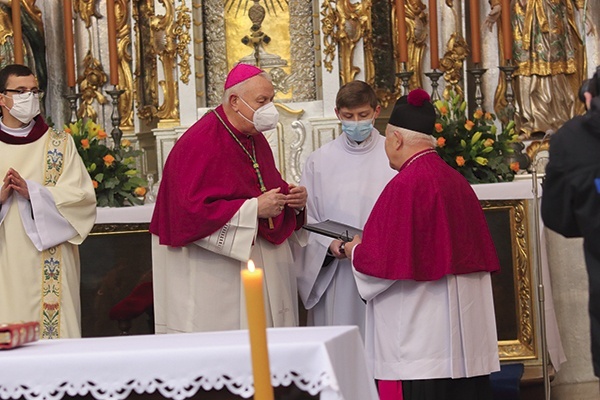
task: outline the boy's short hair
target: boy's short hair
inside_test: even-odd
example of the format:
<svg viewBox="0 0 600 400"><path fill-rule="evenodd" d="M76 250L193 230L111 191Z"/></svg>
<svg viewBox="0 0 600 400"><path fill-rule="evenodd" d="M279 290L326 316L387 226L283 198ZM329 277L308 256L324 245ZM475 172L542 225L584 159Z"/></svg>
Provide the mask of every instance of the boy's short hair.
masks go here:
<svg viewBox="0 0 600 400"><path fill-rule="evenodd" d="M336 109L346 108L350 109L368 104L371 108L376 109L378 105L378 99L373 89L365 82L356 80L343 85L339 90L336 97Z"/></svg>

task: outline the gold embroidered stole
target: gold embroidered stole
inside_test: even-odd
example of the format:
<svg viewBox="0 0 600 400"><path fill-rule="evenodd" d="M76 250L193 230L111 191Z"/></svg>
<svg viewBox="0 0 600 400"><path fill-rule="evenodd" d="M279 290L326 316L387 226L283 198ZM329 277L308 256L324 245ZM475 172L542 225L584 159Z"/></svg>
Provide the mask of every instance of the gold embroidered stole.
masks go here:
<svg viewBox="0 0 600 400"><path fill-rule="evenodd" d="M60 244L42 252L42 276L41 299L41 337L47 339L59 338L60 334L60 313L61 291L61 270L62 258ZM45 150L46 154L46 158L44 166L43 182L44 186L55 186L63 170L64 162L64 155L68 139L66 132L58 132L50 128Z"/></svg>

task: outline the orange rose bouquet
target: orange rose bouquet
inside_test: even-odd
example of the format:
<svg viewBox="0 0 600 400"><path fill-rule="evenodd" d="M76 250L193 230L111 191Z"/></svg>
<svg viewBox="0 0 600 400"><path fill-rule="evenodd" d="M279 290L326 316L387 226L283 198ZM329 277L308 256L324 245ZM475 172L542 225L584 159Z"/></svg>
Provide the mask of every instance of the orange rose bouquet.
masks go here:
<svg viewBox="0 0 600 400"><path fill-rule="evenodd" d="M466 112L467 104L460 95L450 91L447 97L434 103L438 116L434 130L434 135L437 140L437 152L447 163L458 171L471 183L488 183L512 181L519 168L515 163L509 164L504 160L514 151L509 145L517 138L514 128L514 122L510 122L498 135L495 123L497 117L493 114L477 110L469 117Z"/></svg>
<svg viewBox="0 0 600 400"><path fill-rule="evenodd" d="M142 152L133 148L128 140L122 140L120 148L109 148L106 144L107 134L100 126L91 120L84 121L80 119L76 122L64 126L64 131L72 135L78 151L92 180L95 189L98 206L119 207L143 204L143 197L146 193L147 181L141 177L135 162Z"/></svg>

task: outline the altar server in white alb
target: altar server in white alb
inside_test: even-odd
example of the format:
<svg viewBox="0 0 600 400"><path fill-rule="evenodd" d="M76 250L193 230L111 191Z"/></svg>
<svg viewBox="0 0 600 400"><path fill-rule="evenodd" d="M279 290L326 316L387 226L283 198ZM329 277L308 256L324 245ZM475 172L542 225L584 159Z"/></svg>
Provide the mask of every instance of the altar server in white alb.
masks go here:
<svg viewBox="0 0 600 400"><path fill-rule="evenodd" d="M307 211L309 223L321 222L329 219L362 229L377 198L386 184L397 172L389 167L384 147L384 138L373 126L381 110L374 90L363 81L352 81L341 87L337 94L335 112L341 122L342 134L333 141L324 145L309 156L304 168L300 184L306 186L308 193ZM300 296L308 312L308 325L358 325L364 338L364 330L366 306L358 292L350 262L344 253L341 240L311 233L307 247L296 248L298 285Z"/></svg>
<svg viewBox="0 0 600 400"><path fill-rule="evenodd" d="M92 229L96 215L96 201L92 182L70 135L50 129L39 114L41 97L36 78L28 67L21 65L9 65L0 71L0 105L2 116L0 123L0 172L2 179L0 193L0 322L40 321L42 338L81 337L80 308L80 269L78 247Z"/></svg>
<svg viewBox="0 0 600 400"><path fill-rule="evenodd" d="M347 255L352 259L359 291L367 303L366 350L380 389L381 400L443 400L492 400L489 374L500 369L490 272L499 270L499 263L483 212L476 195L464 177L444 162L434 148L433 131L436 115L427 93L419 88L398 100L391 114L386 130L385 148L392 167L399 171L382 192L366 222L362 239L358 235L345 246Z"/></svg>
<svg viewBox="0 0 600 400"><path fill-rule="evenodd" d="M153 235L153 271L155 327L157 333L167 333L242 329L247 326L240 272L251 258L257 267L264 268L266 313L268 326L293 326L298 324L297 289L289 241L305 222L306 188L287 184L277 170L271 149L262 132L276 128L279 114L273 103L274 89L268 74L252 65L238 64L227 76L222 105L206 114L177 141L166 163L150 228Z"/></svg>

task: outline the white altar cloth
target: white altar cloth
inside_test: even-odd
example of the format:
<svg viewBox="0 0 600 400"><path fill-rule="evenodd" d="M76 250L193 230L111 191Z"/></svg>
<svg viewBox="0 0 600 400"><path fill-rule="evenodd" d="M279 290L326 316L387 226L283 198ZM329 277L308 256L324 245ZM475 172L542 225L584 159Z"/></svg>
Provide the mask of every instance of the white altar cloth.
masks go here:
<svg viewBox="0 0 600 400"><path fill-rule="evenodd" d="M517 179L512 182L501 183L479 184L471 185L479 200L492 200L533 199L533 185L532 178L530 174L524 175L517 175ZM542 190L541 183L541 177L538 180L538 196L541 197Z"/></svg>
<svg viewBox="0 0 600 400"><path fill-rule="evenodd" d="M96 399L123 399L133 392L140 394L158 392L165 397L177 400L188 398L200 390L225 389L246 399L254 394L248 331L237 331L160 335L150 335L73 339L43 340L10 351L0 351L0 398L59 399L66 395L73 396L90 394ZM268 328L268 340L272 385L277 386L288 386L292 383L312 395L320 394L321 400L378 400L375 384L367 372L364 350L357 327Z"/></svg>
<svg viewBox="0 0 600 400"><path fill-rule="evenodd" d="M97 210L96 224L135 223L149 223L151 220L154 208L154 203L150 203L139 206L119 207L98 207Z"/></svg>
<svg viewBox="0 0 600 400"><path fill-rule="evenodd" d="M533 197L530 175L525 176L520 176L521 179L506 183L481 184L471 185L480 200L498 200L521 199L532 199ZM97 213L96 224L136 223L150 223L154 208L154 202L140 206L122 207L97 207ZM541 197L541 185L538 191Z"/></svg>

